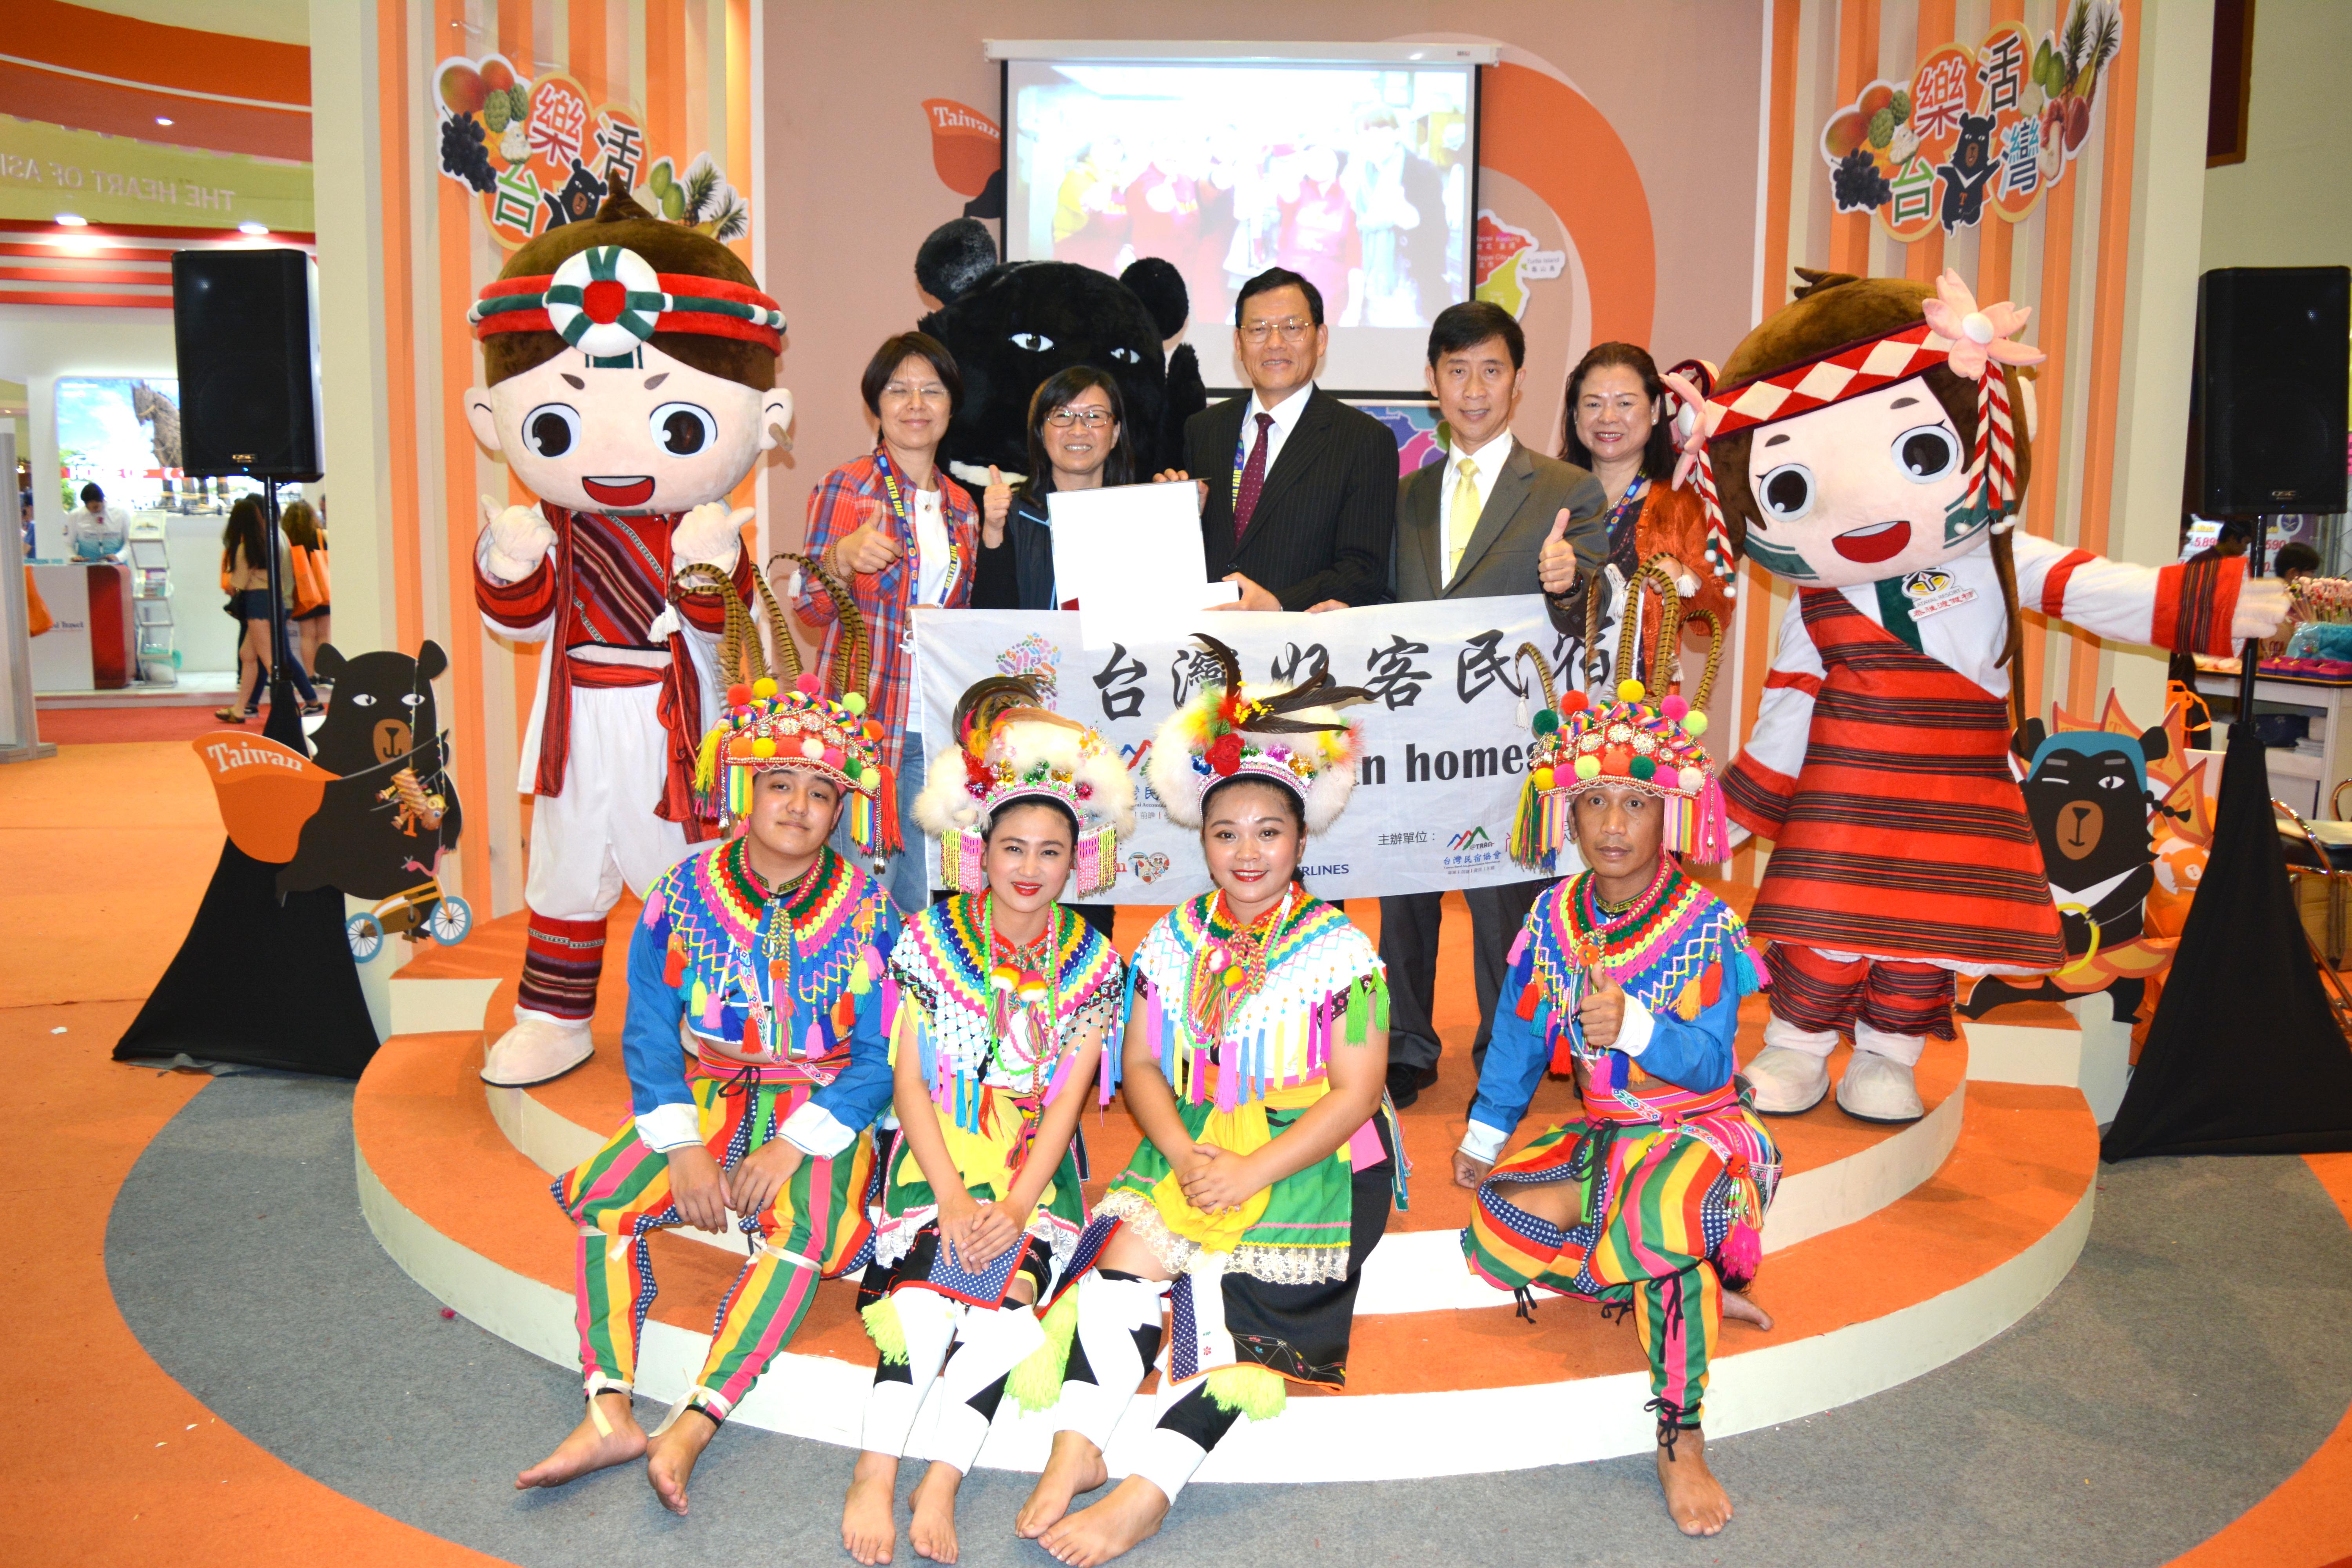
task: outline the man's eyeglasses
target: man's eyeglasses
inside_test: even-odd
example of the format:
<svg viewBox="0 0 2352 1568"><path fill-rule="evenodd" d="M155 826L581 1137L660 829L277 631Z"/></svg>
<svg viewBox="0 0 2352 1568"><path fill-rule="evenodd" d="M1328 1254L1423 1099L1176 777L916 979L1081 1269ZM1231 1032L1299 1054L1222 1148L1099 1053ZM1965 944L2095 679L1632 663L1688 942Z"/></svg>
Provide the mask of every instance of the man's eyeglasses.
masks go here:
<svg viewBox="0 0 2352 1568"><path fill-rule="evenodd" d="M1058 428L1066 429L1075 426L1082 426L1089 429L1098 428L1112 423L1112 416L1108 409L1097 407L1076 409L1063 407L1045 416L1045 424Z"/></svg>
<svg viewBox="0 0 2352 1568"><path fill-rule="evenodd" d="M1292 317L1272 321L1256 321L1239 327L1239 334L1246 342L1254 345L1263 344L1270 334L1277 334L1286 341L1300 341L1308 337L1315 329L1315 323L1310 319Z"/></svg>

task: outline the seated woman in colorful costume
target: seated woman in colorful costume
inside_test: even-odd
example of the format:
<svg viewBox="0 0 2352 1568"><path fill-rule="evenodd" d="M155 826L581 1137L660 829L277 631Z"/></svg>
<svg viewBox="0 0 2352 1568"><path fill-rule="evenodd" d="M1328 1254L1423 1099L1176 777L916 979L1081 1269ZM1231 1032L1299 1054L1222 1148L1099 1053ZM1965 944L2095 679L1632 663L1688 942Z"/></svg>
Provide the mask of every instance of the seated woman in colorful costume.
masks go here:
<svg viewBox="0 0 2352 1568"><path fill-rule="evenodd" d="M1060 1394L1062 1351L1048 1347L1033 1306L1071 1260L1086 1220L1077 1123L1123 998L1124 965L1108 939L1058 900L1073 879L1080 899L1107 889L1118 876L1119 835L1132 832L1134 785L1118 750L1088 727L1047 710L1026 678L990 677L964 693L954 720L961 751L933 763L913 815L940 846L942 879L961 892L909 919L892 951L887 987L899 1129L884 1145L875 1254L860 1291L862 1312L880 1355L843 1520L844 1545L860 1563L888 1562L896 1541L895 1480L921 1406L939 1405L929 1468L913 1497L912 1544L925 1559L955 1560L955 1494L979 1453L1012 1373L1015 1400L1030 1409L1050 1406Z"/></svg>
<svg viewBox="0 0 2352 1568"><path fill-rule="evenodd" d="M551 1184L556 1201L578 1229L577 1308L588 1415L548 1458L518 1476L518 1488L558 1486L590 1471L647 1456L649 1479L666 1507L686 1513L688 1479L704 1447L800 1326L819 1283L855 1262L871 1232L864 1205L874 1165L867 1129L888 1105L892 1075L882 1026L884 956L898 942L898 918L879 884L825 845L851 796L868 802L884 787L874 724L857 690L829 700L817 676L787 674L787 688L765 677L727 689L728 708L703 742L696 780L701 810L720 819L723 836L655 880L632 938L624 1047L635 1113L597 1153ZM751 1256L718 1309L711 1345L691 1390L648 1437L631 1413L639 1343L656 1289L649 1243L652 1231L684 1225L723 1235L730 1216ZM740 596L721 586L730 625L728 665L747 625Z"/></svg>
<svg viewBox="0 0 2352 1568"><path fill-rule="evenodd" d="M1386 1226L1401 1161L1393 1120L1382 1104L1387 1047L1386 983L1372 943L1336 909L1313 898L1294 879L1305 838L1336 821L1352 787L1359 737L1335 709L1365 696L1324 676L1279 694L1244 687L1233 650L1200 637L1223 673L1162 726L1150 746L1148 777L1173 822L1199 828L1213 890L1177 907L1150 929L1130 967L1122 1067L1129 1107L1147 1136L1126 1170L1112 1182L1047 1312L1048 1334L1073 1331L1051 1458L1015 1525L1066 1564L1106 1563L1153 1533L1204 1457L1244 1414L1264 1422L1284 1409L1286 1382L1341 1387L1360 1268ZM1139 1436L1133 1471L1103 1500L1070 1515L1072 1497L1107 1482L1104 1451L1160 1343L1163 1297L1175 1318L1154 1426Z"/></svg>
<svg viewBox="0 0 2352 1568"><path fill-rule="evenodd" d="M1532 1289L1600 1300L1603 1313L1631 1314L1650 1364L1660 1479L1670 1514L1686 1534L1716 1534L1731 1515L1727 1498L1706 1467L1699 1425L1710 1360L1726 1308L1769 1330L1770 1320L1729 1291L1746 1288L1760 1259L1760 1230L1782 1163L1734 1075L1734 1039L1740 1000L1767 983L1739 917L1686 877L1675 856L1715 861L1727 853L1724 802L1698 742L1715 658L1695 698L1648 699L1640 682L1623 681L1612 702L1572 690L1556 700L1539 653L1535 655L1549 707L1539 714L1510 853L1530 869L1549 869L1571 842L1591 869L1554 885L1532 910L1517 940L1465 1136L1454 1159L1456 1181L1479 1194L1463 1245L1472 1271L1520 1297L1522 1316L1533 1317ZM1549 1130L1496 1165L1547 1068L1575 1074L1584 1115ZM1670 680L1677 620L1672 580L1654 564L1631 587L1659 586L1665 606L1654 668Z"/></svg>

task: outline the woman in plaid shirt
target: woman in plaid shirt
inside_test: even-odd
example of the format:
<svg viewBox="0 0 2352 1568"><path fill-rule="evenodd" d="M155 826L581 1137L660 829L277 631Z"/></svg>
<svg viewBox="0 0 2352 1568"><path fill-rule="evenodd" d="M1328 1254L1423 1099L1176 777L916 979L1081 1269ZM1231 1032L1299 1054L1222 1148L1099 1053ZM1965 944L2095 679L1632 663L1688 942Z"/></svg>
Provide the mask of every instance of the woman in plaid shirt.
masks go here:
<svg viewBox="0 0 2352 1568"><path fill-rule="evenodd" d="M978 544L978 510L969 493L936 467L935 455L962 394L960 372L944 344L919 331L887 338L870 361L862 377L861 392L880 429L875 451L832 470L811 494L805 549L850 590L868 628L877 681L872 709L882 728L880 760L888 772L877 843L889 856L879 878L900 910L918 912L928 901L928 877L911 808L925 782L921 699L915 668L911 608L917 605L962 607L969 602ZM823 660L830 666L842 628L832 599L805 580L794 608L804 625L824 629ZM845 840L838 840L837 852L853 853Z"/></svg>

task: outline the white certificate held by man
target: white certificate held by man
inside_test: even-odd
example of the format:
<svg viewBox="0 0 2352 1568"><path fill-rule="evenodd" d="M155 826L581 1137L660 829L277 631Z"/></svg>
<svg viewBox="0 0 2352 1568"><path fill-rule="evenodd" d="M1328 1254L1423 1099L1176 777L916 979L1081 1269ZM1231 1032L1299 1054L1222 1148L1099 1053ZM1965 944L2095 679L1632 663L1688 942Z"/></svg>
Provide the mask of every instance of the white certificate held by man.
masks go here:
<svg viewBox="0 0 2352 1568"><path fill-rule="evenodd" d="M1216 604L1230 604L1236 598L1236 584L1207 582L1196 486L1187 483L1144 483L1048 494L1056 590L1064 608L1076 608L1090 617L1109 615L1159 619L1171 616L1188 616Z"/></svg>

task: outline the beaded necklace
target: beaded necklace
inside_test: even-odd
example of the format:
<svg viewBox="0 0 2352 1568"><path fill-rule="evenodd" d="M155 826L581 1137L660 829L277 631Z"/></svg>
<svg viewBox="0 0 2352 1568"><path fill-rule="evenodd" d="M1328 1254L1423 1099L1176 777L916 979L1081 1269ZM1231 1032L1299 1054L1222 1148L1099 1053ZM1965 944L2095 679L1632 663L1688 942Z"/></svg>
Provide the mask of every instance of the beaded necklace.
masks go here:
<svg viewBox="0 0 2352 1568"><path fill-rule="evenodd" d="M1579 879L1568 905L1570 939L1580 967L1607 969L1610 959L1628 954L1635 943L1626 939L1644 936L1645 912L1659 904L1685 880L1670 858L1662 852L1651 882L1639 895L1621 907L1605 906L1599 898L1597 877L1589 873Z"/></svg>
<svg viewBox="0 0 2352 1568"><path fill-rule="evenodd" d="M982 951L991 964L988 973L990 1028L989 1059L1013 1078L1024 1070L1030 1079L1025 1094L1034 1096L1043 1085L1047 1068L1058 1052L1058 953L1066 931L1064 921L1076 919L1058 904L1051 908L1044 931L1029 942L1017 944L993 931L993 892L981 895ZM1024 1055L1010 1026L1016 1008L1026 1027L1028 1048Z"/></svg>
<svg viewBox="0 0 2352 1568"><path fill-rule="evenodd" d="M800 876L787 889L772 891L750 866L744 838L734 839L722 859L722 885L755 913L762 905L775 908L759 955L765 960L767 986L761 986L748 952L742 957L740 973L746 1010L742 1047L746 1054L781 1061L789 1053L796 1005L793 982L802 957L793 911L806 902L825 868L828 855L823 848Z"/></svg>
<svg viewBox="0 0 2352 1568"><path fill-rule="evenodd" d="M1222 1040L1227 1021L1265 985L1268 948L1287 924L1296 900L1297 884L1286 886L1281 902L1244 927L1235 917L1222 888L1213 895L1204 923L1207 939L1194 955L1188 979L1188 1009L1197 1038L1213 1043Z"/></svg>

